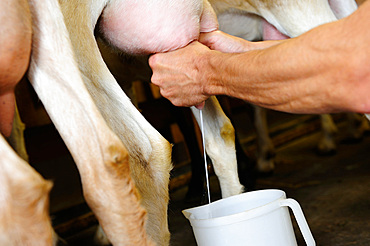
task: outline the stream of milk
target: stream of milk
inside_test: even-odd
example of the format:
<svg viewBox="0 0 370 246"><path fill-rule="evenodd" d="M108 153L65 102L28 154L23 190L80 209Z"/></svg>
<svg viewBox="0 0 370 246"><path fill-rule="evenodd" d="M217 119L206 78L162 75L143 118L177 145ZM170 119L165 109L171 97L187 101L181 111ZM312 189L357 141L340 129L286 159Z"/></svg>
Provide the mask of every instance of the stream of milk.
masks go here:
<svg viewBox="0 0 370 246"><path fill-rule="evenodd" d="M200 114L200 121L201 129L202 139L203 149L204 163L205 167L206 181L207 190L208 198L208 203L211 203L210 193L210 189L208 173L208 168L206 155L205 140L205 135L203 119L202 110L199 110Z"/></svg>

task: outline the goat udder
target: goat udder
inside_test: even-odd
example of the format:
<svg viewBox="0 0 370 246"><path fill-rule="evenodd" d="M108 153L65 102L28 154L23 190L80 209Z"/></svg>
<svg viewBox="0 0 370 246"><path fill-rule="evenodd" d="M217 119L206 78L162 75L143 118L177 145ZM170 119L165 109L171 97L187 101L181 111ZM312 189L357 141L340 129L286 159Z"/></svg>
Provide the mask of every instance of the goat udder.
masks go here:
<svg viewBox="0 0 370 246"><path fill-rule="evenodd" d="M277 40L288 39L289 37L283 34L279 31L272 25L264 19L263 20L263 40Z"/></svg>

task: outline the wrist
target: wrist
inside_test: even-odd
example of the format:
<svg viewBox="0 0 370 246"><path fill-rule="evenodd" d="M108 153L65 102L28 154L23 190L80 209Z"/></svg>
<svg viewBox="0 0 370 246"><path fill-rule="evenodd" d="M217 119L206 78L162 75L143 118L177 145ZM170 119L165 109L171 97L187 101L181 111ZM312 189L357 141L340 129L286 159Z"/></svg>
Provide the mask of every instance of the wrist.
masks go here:
<svg viewBox="0 0 370 246"><path fill-rule="evenodd" d="M200 81L202 88L203 95L210 96L225 94L224 87L224 83L222 80L222 65L223 61L228 54L223 53L215 50L211 50L208 52L201 58L201 65L199 71L200 77Z"/></svg>

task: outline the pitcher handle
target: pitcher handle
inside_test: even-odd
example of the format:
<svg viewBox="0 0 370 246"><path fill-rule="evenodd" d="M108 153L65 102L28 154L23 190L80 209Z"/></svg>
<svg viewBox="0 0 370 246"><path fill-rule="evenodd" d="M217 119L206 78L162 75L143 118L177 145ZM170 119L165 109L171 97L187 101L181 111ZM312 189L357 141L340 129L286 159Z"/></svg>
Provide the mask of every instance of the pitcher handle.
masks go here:
<svg viewBox="0 0 370 246"><path fill-rule="evenodd" d="M305 241L308 246L315 246L316 244L312 234L310 230L302 210L301 207L297 201L293 199L289 198L281 201L280 204L282 206L286 206L290 207L293 212L294 215L301 232Z"/></svg>

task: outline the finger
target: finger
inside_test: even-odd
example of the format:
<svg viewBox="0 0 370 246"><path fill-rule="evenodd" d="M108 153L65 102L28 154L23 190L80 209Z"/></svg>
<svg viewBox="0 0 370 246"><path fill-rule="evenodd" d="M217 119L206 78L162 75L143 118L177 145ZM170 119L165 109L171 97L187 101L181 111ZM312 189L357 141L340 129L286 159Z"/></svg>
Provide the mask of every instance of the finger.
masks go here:
<svg viewBox="0 0 370 246"><path fill-rule="evenodd" d="M158 61L158 55L160 54L154 54L150 56L148 61L149 65L152 69L157 65Z"/></svg>
<svg viewBox="0 0 370 246"><path fill-rule="evenodd" d="M215 31L213 32L201 33L199 38L199 42L209 47L215 42L216 39L217 41L217 34L222 31Z"/></svg>

